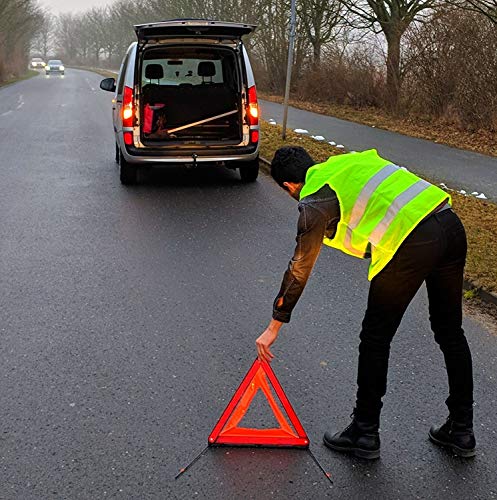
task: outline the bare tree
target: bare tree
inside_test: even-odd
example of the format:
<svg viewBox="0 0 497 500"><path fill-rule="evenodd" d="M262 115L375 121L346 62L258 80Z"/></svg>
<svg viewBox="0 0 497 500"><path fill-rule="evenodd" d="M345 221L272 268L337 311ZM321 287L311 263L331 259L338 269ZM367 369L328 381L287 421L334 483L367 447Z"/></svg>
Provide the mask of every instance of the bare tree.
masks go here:
<svg viewBox="0 0 497 500"><path fill-rule="evenodd" d="M449 0L449 4L450 3L459 7L463 9L472 11L477 12L484 15L491 21L497 25L497 0Z"/></svg>
<svg viewBox="0 0 497 500"><path fill-rule="evenodd" d="M353 24L358 27L369 28L376 33L383 33L387 43L386 71L387 75L387 103L392 110L398 111L401 82L401 43L402 37L410 25L416 20L422 19L436 8L443 4L443 0L340 0L354 17Z"/></svg>
<svg viewBox="0 0 497 500"><path fill-rule="evenodd" d="M38 25L38 30L37 34L32 41L32 50L41 54L46 61L53 48L54 34L54 20L51 13L47 10L41 13L41 19Z"/></svg>
<svg viewBox="0 0 497 500"><path fill-rule="evenodd" d="M81 27L83 19L83 15L74 15L70 13L59 14L57 21L56 35L55 36L59 52L63 54L71 63L76 62L80 48L83 44L80 36L78 36L81 32Z"/></svg>
<svg viewBox="0 0 497 500"><path fill-rule="evenodd" d="M286 67L288 51L289 34L290 2L282 1L276 3L271 0L259 0L256 5L257 19L258 28L250 43L250 50L262 67L261 76L269 90L278 92L282 90L285 83ZM295 59L296 69L301 64L303 51L302 44L306 40L302 37L297 37L295 51L296 55ZM297 28L297 34L301 29Z"/></svg>
<svg viewBox="0 0 497 500"><path fill-rule="evenodd" d="M430 21L414 27L406 34L407 46L405 56L408 62L404 83L412 111L454 123L462 129L473 130L483 129L497 131L497 52L497 31L494 23L477 13L448 8L439 10Z"/></svg>
<svg viewBox="0 0 497 500"><path fill-rule="evenodd" d="M103 7L93 7L84 13L88 32L91 36L91 42L94 59L94 64L99 65L101 53L106 45L106 34L108 30L107 13L106 9Z"/></svg>
<svg viewBox="0 0 497 500"><path fill-rule="evenodd" d="M337 37L339 33L339 28L343 15L344 8L339 0L302 0L298 5L298 14L301 21L301 27L312 47L313 51L313 65L319 66L321 59L322 47Z"/></svg>

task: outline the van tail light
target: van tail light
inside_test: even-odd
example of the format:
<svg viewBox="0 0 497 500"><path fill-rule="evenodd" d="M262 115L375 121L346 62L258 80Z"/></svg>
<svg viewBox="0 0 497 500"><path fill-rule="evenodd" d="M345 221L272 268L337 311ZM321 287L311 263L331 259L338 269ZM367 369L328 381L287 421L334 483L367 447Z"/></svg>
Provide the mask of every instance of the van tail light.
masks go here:
<svg viewBox="0 0 497 500"><path fill-rule="evenodd" d="M250 142L253 143L257 143L259 140L259 131L257 130L251 130L250 135Z"/></svg>
<svg viewBox="0 0 497 500"><path fill-rule="evenodd" d="M133 125L134 112L133 101L133 89L125 85L124 89L122 105L122 121L123 127L132 127Z"/></svg>
<svg viewBox="0 0 497 500"><path fill-rule="evenodd" d="M124 132L123 135L124 141L126 145L133 145L133 133L131 132Z"/></svg>
<svg viewBox="0 0 497 500"><path fill-rule="evenodd" d="M258 125L259 121L259 111L257 99L256 87L253 86L248 89L248 102L247 113L249 125Z"/></svg>

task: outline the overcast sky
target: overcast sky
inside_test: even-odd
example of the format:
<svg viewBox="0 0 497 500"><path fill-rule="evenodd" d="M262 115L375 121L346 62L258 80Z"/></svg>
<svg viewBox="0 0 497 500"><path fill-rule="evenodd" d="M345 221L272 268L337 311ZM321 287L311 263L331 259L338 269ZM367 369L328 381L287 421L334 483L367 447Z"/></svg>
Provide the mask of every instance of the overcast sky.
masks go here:
<svg viewBox="0 0 497 500"><path fill-rule="evenodd" d="M48 9L55 14L58 14L62 12L78 12L86 10L92 7L104 6L113 3L113 0L40 0L40 4Z"/></svg>

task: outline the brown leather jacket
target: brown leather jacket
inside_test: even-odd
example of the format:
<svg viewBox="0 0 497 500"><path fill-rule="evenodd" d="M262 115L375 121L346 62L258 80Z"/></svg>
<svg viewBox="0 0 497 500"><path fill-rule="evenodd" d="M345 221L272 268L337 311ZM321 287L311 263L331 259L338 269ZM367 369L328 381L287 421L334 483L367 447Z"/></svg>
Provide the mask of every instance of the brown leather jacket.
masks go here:
<svg viewBox="0 0 497 500"><path fill-rule="evenodd" d="M340 208L335 192L327 185L314 194L306 197L299 202L298 207L300 214L298 221L298 228L296 240L297 244L292 258L284 275L280 290L273 304L273 319L286 323L290 321L291 313L302 293L320 251L324 236L331 238L335 235L337 224L340 218Z"/></svg>

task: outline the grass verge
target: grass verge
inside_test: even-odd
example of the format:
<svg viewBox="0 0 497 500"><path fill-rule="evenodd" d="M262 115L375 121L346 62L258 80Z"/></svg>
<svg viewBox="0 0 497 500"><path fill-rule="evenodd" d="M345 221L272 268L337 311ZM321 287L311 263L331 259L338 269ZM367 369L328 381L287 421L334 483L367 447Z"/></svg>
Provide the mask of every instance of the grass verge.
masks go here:
<svg viewBox="0 0 497 500"><path fill-rule="evenodd" d="M468 239L468 255L465 273L465 277L476 286L491 292L497 292L497 205L487 201L465 196L456 192L451 192L453 200L453 207L465 225ZM343 153L342 151L332 147L328 144L288 131L286 141L281 140L281 127L277 125L271 125L266 122L262 121L261 146L261 156L270 160L274 156L274 151L285 144L297 144L303 146L317 162L322 162L330 156Z"/></svg>
<svg viewBox="0 0 497 500"><path fill-rule="evenodd" d="M6 86L20 81L28 79L33 77L38 76L39 72L34 70L29 69L24 75L23 75L16 77L3 81L0 82L0 87Z"/></svg>
<svg viewBox="0 0 497 500"><path fill-rule="evenodd" d="M393 117L386 112L376 108L355 108L351 106L295 100L290 100L290 105L296 108L367 125L442 144L461 149L469 150L488 155L497 156L497 146L496 133L486 130L479 130L472 132L458 129L455 123L448 121L436 120L431 117L414 116L408 117ZM270 101L282 103L283 97L273 95L258 91L259 97Z"/></svg>

